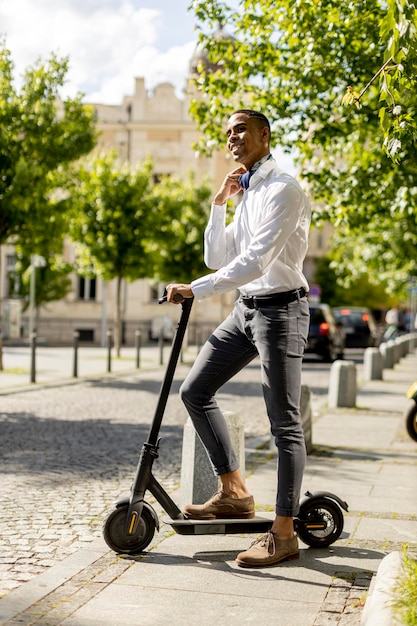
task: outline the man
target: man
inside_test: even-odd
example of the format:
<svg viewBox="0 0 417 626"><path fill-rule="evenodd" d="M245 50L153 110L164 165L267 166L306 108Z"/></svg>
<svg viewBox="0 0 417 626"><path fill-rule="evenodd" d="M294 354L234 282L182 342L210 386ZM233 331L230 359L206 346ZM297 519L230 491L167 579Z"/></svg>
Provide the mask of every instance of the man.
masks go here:
<svg viewBox="0 0 417 626"><path fill-rule="evenodd" d="M203 505L187 505L183 512L193 519L248 518L254 517L254 502L241 475L223 416L216 403L215 394L220 387L258 355L261 363L262 385L267 412L278 449L278 476L276 514L270 532L254 542L248 550L239 554L236 560L240 566L259 567L273 565L299 556L298 541L294 534L293 517L298 514L301 484L305 463L305 446L299 410L302 358L309 327L309 310L306 296L308 285L301 269L306 252L310 217L309 203L297 182L278 167L270 152L270 125L264 114L251 110L238 110L230 117L227 127L227 146L235 161L242 165L228 174L214 197L210 218L205 234L205 264L216 271L186 284L170 284L167 289L169 302L174 302L174 296L204 298L238 288L240 295L232 313L214 332L202 349L181 388L181 396L222 484L222 489ZM230 225L225 224L227 200L243 189L243 198Z"/></svg>

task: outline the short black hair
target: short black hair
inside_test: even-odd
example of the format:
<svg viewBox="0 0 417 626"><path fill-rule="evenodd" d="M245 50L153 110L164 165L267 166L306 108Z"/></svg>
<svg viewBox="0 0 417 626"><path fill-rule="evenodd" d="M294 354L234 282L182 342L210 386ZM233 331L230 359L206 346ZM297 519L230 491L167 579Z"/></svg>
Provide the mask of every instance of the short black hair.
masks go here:
<svg viewBox="0 0 417 626"><path fill-rule="evenodd" d="M262 121L265 126L271 131L271 129L270 124L268 119L264 114L260 112L255 110L245 109L241 109L233 112L232 116L233 115L240 113L246 114L249 117L253 117L258 119Z"/></svg>

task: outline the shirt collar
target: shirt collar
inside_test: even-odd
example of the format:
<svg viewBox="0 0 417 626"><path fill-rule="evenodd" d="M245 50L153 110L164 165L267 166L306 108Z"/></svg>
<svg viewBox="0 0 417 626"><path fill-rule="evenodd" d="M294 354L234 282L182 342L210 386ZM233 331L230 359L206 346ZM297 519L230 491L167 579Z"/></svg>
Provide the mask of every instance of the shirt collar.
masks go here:
<svg viewBox="0 0 417 626"><path fill-rule="evenodd" d="M271 158L272 158L272 154L271 153L269 154L264 156L259 160L253 164L251 168L249 170L251 177L257 170L262 164Z"/></svg>

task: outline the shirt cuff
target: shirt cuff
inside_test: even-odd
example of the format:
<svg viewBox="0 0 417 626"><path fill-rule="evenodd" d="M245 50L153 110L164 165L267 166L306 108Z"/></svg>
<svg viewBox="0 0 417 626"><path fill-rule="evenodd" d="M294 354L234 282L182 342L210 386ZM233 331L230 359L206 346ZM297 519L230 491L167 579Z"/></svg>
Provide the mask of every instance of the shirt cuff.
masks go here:
<svg viewBox="0 0 417 626"><path fill-rule="evenodd" d="M222 205L217 205L213 203L211 206L211 211L208 223L208 225L220 222L220 223L224 224L226 215L226 203Z"/></svg>
<svg viewBox="0 0 417 626"><path fill-rule="evenodd" d="M205 299L215 294L216 292L213 286L210 275L206 275L195 280L191 282L191 288L195 297L199 300Z"/></svg>

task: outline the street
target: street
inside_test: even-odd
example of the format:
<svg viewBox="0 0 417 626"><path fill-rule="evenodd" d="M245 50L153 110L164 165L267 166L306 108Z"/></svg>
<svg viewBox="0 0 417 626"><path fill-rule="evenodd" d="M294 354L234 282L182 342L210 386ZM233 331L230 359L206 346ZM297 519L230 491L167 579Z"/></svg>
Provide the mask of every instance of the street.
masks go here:
<svg viewBox="0 0 417 626"><path fill-rule="evenodd" d="M1 395L1 467L2 477L0 531L0 597L63 559L100 535L105 514L115 499L128 493L142 444L146 438L165 368L150 370L57 386L34 388ZM220 407L238 413L244 425L247 439L269 432L259 382L259 366L256 361L220 390L218 396ZM182 442L182 429L187 417L177 392L189 365L179 365L162 426L161 455L154 467L155 475L169 491L177 487L179 482ZM326 401L330 366L308 356L304 365L303 383L311 387L313 407ZM360 362L363 353L356 351L346 357Z"/></svg>

